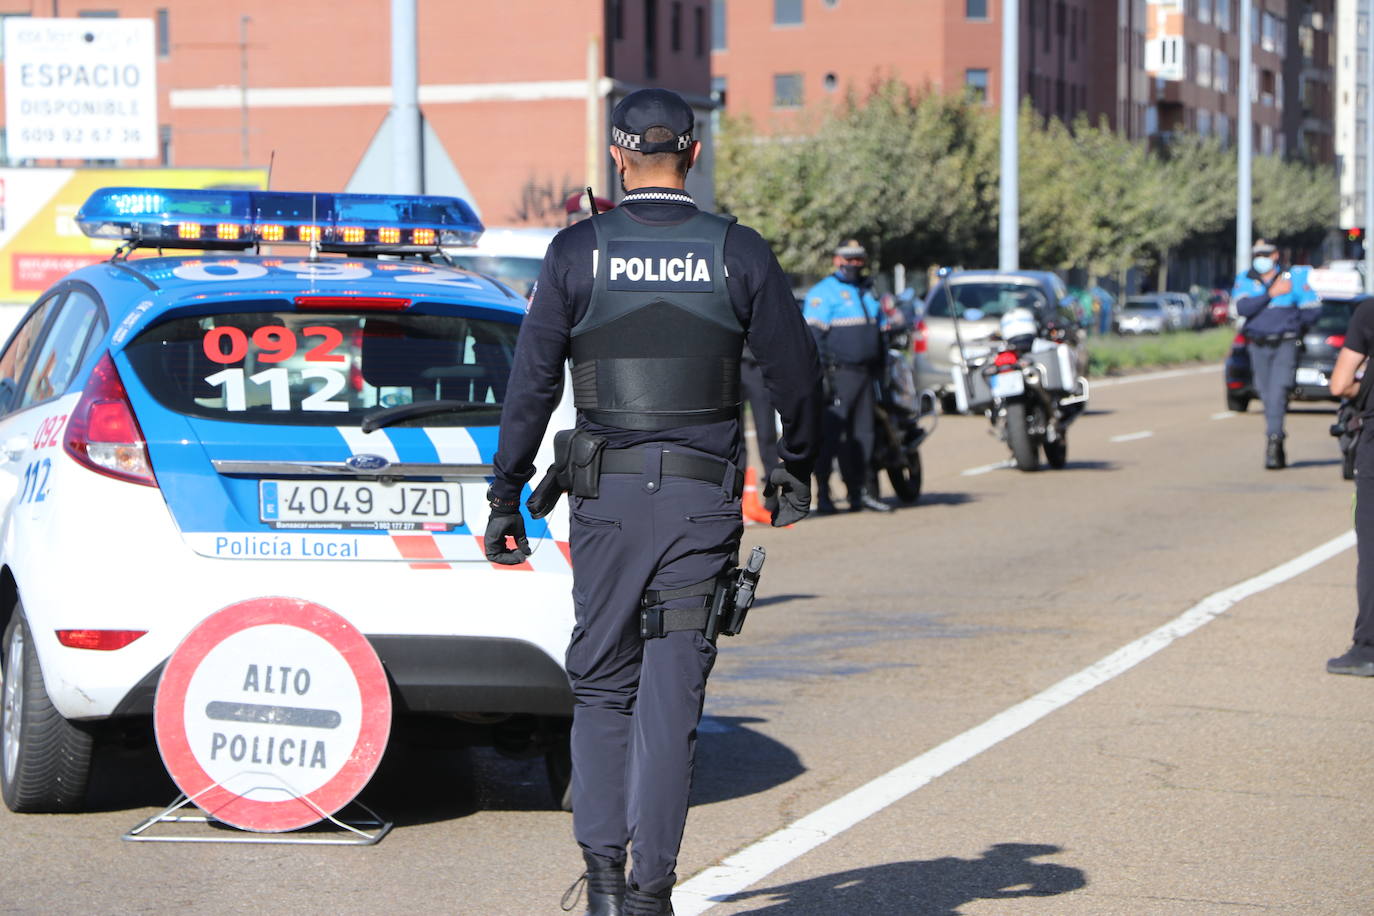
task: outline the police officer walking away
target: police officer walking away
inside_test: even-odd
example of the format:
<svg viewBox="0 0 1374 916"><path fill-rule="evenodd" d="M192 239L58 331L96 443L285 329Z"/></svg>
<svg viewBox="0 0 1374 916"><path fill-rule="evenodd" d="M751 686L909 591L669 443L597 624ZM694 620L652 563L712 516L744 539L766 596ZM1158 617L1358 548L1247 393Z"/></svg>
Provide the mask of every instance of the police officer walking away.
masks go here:
<svg viewBox="0 0 1374 916"><path fill-rule="evenodd" d="M807 323L813 329L831 388L822 449L817 465L817 511L828 514L835 511L829 491L829 474L836 457L846 487L850 511L869 510L887 512L893 509L867 489L868 470L875 443L874 415L876 386L884 365L885 349L882 334L887 325L886 314L868 287L864 270L868 260L865 248L852 238L835 249L833 260L836 271L813 286L805 297L804 312Z"/></svg>
<svg viewBox="0 0 1374 916"><path fill-rule="evenodd" d="M1374 377L1366 367L1364 379L1356 379L1357 371L1374 349L1374 298L1366 298L1356 309L1348 325L1344 343L1332 372L1330 390L1334 396L1354 399L1362 423L1355 455L1355 505L1354 518L1357 541L1356 593L1357 611L1351 646L1343 655L1327 660L1327 672L1334 674L1374 677L1374 444L1369 443L1374 437L1374 408L1369 391L1361 393L1361 386L1374 385Z"/></svg>
<svg viewBox="0 0 1374 916"><path fill-rule="evenodd" d="M1280 269L1277 247L1260 238L1253 246L1251 268L1238 276L1232 294L1238 314L1246 319L1242 332L1246 338L1254 386L1263 404L1266 423L1265 468L1281 469L1286 466L1284 422L1290 392L1294 385L1299 340L1320 314L1319 305L1313 297L1293 288L1289 273Z"/></svg>
<svg viewBox="0 0 1374 916"><path fill-rule="evenodd" d="M766 487L777 500L771 523L780 527L806 517L820 424L819 362L784 274L761 236L727 218L701 211L684 190L686 174L699 153L691 107L673 91L646 88L627 95L612 111L612 155L627 193L617 208L562 230L551 242L520 333L501 422L485 543L488 559L514 565L529 552L519 501L571 357L577 431L558 434L563 454L555 458L570 491L575 624L565 662L575 698L572 744L573 831L584 857L589 914L672 914L671 893L688 804L697 726L717 647L704 630L716 581L738 562L745 455L739 421L741 352L746 340L759 364L784 430ZM537 490L528 504L546 512Z"/></svg>

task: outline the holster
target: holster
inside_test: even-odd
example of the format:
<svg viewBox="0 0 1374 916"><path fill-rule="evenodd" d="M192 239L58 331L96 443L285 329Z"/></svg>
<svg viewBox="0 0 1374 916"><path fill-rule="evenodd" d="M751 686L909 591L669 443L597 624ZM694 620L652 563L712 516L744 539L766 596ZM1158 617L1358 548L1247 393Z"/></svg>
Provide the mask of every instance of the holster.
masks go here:
<svg viewBox="0 0 1374 916"><path fill-rule="evenodd" d="M640 635L645 639L662 637L671 632L686 630L701 630L707 639L714 639L720 635L733 636L741 632L748 612L754 601L760 574L766 555L763 547L754 547L745 566L728 570L720 575L680 589L646 591L641 600ZM666 601L700 596L703 600L699 606L680 608L664 608Z"/></svg>
<svg viewBox="0 0 1374 916"><path fill-rule="evenodd" d="M599 494L599 480L601 472L601 455L607 441L578 428L558 431L554 437L554 460L526 503L532 518L542 518L553 510L559 499L566 491L583 498L596 498Z"/></svg>

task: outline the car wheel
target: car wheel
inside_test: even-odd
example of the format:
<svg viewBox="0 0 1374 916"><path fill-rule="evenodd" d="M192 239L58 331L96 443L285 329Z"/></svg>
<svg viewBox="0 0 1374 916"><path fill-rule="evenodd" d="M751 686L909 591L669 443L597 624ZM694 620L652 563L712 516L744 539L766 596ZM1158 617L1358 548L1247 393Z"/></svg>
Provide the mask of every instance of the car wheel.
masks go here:
<svg viewBox="0 0 1374 916"><path fill-rule="evenodd" d="M70 812L82 809L90 772L94 741L91 731L64 718L51 703L45 687L40 666L21 604L17 604L3 644L3 703L0 707L0 786L6 806L16 812Z"/></svg>
<svg viewBox="0 0 1374 916"><path fill-rule="evenodd" d="M546 771L554 803L563 811L572 812L572 766L570 745L565 734L562 743L545 753Z"/></svg>
<svg viewBox="0 0 1374 916"><path fill-rule="evenodd" d="M1031 434L1030 427L1034 412L1028 410L1026 403L1015 401L1008 404L1006 408L1006 426L1008 441L1018 468L1023 471L1035 471L1039 469L1039 444Z"/></svg>
<svg viewBox="0 0 1374 916"><path fill-rule="evenodd" d="M1228 393L1226 401L1228 409L1234 412L1243 413L1247 411L1250 400L1248 396L1234 394Z"/></svg>
<svg viewBox="0 0 1374 916"><path fill-rule="evenodd" d="M895 494L902 503L911 504L918 501L921 493L923 476L919 450L913 448L906 451L907 458L905 464L894 464L887 467L886 472Z"/></svg>

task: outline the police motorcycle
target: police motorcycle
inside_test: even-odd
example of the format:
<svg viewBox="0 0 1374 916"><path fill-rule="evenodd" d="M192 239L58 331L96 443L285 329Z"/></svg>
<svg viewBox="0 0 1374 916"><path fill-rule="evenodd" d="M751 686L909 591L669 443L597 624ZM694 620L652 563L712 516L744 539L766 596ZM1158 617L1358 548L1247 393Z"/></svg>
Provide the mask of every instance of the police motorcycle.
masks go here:
<svg viewBox="0 0 1374 916"><path fill-rule="evenodd" d="M1039 470L1041 452L1052 469L1064 468L1068 454L1067 429L1085 409L1089 398L1089 384L1082 375L1076 329L1072 325L1051 321L1042 324L1031 308L1012 308L1001 317L999 331L978 346L966 348L960 336L958 312L950 302L960 359L953 369L954 393L961 412L981 411L990 419L993 434L1009 445L1016 467L1023 471Z"/></svg>
<svg viewBox="0 0 1374 916"><path fill-rule="evenodd" d="M921 494L923 479L919 448L934 431L938 421L938 399L930 389L918 389L910 349L912 335L909 327L901 326L885 331L885 364L875 400L874 445L869 471L869 491L878 493L877 479L880 472L885 473L897 498L906 505L917 502Z"/></svg>

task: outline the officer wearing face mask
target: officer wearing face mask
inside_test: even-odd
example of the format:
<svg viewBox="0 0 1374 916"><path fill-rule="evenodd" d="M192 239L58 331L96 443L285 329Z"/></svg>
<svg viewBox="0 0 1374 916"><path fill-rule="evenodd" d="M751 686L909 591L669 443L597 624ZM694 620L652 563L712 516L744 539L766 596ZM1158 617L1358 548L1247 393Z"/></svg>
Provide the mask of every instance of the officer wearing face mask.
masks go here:
<svg viewBox="0 0 1374 916"><path fill-rule="evenodd" d="M865 487L874 444L874 396L886 356L882 332L887 326L887 316L870 289L866 273L867 251L857 240L849 239L836 248L833 259L835 272L812 287L805 297L804 316L815 337L831 387L821 452L817 464L817 511L823 515L836 511L829 491L829 476L836 457L847 492L849 510L893 511Z"/></svg>
<svg viewBox="0 0 1374 916"><path fill-rule="evenodd" d="M1320 305L1314 293L1303 284L1295 285L1289 272L1281 268L1277 247L1261 238L1253 245L1251 268L1238 276L1232 294L1238 314L1246 320L1243 329L1251 364L1253 384L1263 404L1266 423L1265 468L1282 470L1286 465L1284 422L1288 400L1295 381L1299 340L1320 314Z"/></svg>
<svg viewBox="0 0 1374 916"><path fill-rule="evenodd" d="M799 314L786 276L761 235L733 220L701 210L684 186L700 150L692 107L666 89L642 89L626 95L612 111L610 152L626 192L616 208L567 227L552 239L520 331L494 459L485 551L491 562L519 565L530 551L520 507L547 424L562 394L565 362L570 360L576 427L555 436L555 466L568 477L575 622L565 660L575 699L571 741L573 832L585 862L586 916L671 916L678 851L686 822L698 724L717 645L709 613L722 576L739 562L745 453L739 418L741 350L749 345L783 429L766 487L777 527L806 517L820 425L820 368L811 336ZM538 517L547 513L546 478L524 504Z"/></svg>

